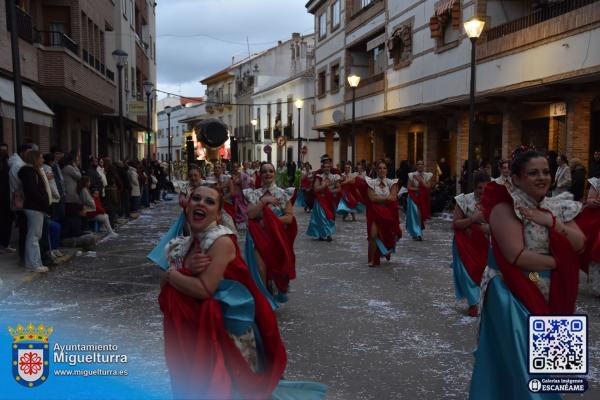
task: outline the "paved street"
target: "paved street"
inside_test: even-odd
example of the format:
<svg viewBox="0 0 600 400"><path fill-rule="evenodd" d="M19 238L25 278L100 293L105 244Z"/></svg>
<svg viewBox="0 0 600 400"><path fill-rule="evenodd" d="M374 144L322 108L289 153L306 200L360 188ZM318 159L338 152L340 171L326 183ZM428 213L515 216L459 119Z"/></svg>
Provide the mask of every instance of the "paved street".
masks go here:
<svg viewBox="0 0 600 400"><path fill-rule="evenodd" d="M329 399L466 399L472 366L472 352L476 343L476 321L464 315L464 304L455 302L449 265L451 239L449 222L439 218L428 225L423 243L403 238L391 262L374 269L367 268L364 215L356 223L338 221L338 232L332 243L314 241L301 234L297 240L298 278L293 284L289 303L276 312L288 351L287 379L311 379L330 385ZM162 318L157 301L161 272L145 259L145 255L174 219L178 211L174 202L143 213L139 219L121 228L119 239L101 243L96 250L97 257L81 256L0 300L0 313L26 314L28 318L61 321L61 330L89 337L89 342L116 343L130 355L130 365L143 364L147 373L146 390L160 397L168 396L169 389L162 344ZM588 378L592 389L583 398L598 398L600 379L600 349L598 341L600 330L600 301L593 298L583 281L578 312L591 315L589 332L590 368ZM309 215L297 209L301 233L306 229Z"/></svg>

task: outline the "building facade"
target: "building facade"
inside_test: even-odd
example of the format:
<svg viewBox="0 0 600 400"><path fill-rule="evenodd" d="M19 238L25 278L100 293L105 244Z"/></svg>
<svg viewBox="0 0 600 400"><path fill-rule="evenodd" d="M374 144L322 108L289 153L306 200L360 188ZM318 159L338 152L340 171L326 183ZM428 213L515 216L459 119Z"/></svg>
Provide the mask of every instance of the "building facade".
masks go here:
<svg viewBox="0 0 600 400"><path fill-rule="evenodd" d="M353 73L362 77L356 91L356 159L375 160L387 156L394 160L397 168L403 159L412 162L423 158L429 170L435 171L436 162L443 157L451 163L452 173L458 176L466 159L469 145L468 116L471 45L462 24L474 15L486 21L483 33L477 41L476 64L476 108L474 144L476 162L485 162L509 157L513 149L523 144L566 154L568 158L579 158L587 168L594 148L600 147L600 53L595 45L600 37L600 2L595 0L557 1L431 0L310 0L306 9L315 16L316 48L316 104L315 129L323 132L333 146L333 135L339 135L342 155L351 144L351 121L352 93L346 78Z"/></svg>
<svg viewBox="0 0 600 400"><path fill-rule="evenodd" d="M17 4L17 19L16 28L18 32L25 115L25 138L38 144L43 152L49 151L52 144L58 146L65 151L77 150L85 161L89 155L104 156L117 156L113 146L118 124L114 116L118 114L118 101L116 67L111 53L117 48L116 32L121 24L116 16L129 0L96 2L91 0L19 0ZM0 16L0 52L7 57L0 57L0 77L3 89L2 94L2 140L14 146L14 110L10 110L12 95L8 98L4 92L12 92L12 69L10 37L10 29L7 25L6 0L2 0ZM134 3L146 12L146 23L138 13L140 26L148 26L148 32L154 31L154 3L146 0ZM127 157L140 155L136 145L132 145ZM145 77L155 82L155 72L149 71Z"/></svg>

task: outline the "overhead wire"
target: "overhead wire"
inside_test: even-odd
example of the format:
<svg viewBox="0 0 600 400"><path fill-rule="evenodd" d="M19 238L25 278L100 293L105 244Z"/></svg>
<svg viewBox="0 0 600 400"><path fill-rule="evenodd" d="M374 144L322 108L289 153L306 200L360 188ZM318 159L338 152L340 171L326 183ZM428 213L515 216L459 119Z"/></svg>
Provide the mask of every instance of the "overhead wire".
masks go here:
<svg viewBox="0 0 600 400"><path fill-rule="evenodd" d="M211 104L223 105L240 106L259 106L266 105L264 106L271 105L280 103L283 104L287 104L294 103L297 99L293 100L289 100L273 103L240 103L218 102L214 101L204 100L204 103ZM167 95L184 99L192 100L196 100L203 97L201 96L185 96L158 89L154 89L155 92L159 92ZM312 100L316 97L312 96L308 97L302 98L302 100Z"/></svg>

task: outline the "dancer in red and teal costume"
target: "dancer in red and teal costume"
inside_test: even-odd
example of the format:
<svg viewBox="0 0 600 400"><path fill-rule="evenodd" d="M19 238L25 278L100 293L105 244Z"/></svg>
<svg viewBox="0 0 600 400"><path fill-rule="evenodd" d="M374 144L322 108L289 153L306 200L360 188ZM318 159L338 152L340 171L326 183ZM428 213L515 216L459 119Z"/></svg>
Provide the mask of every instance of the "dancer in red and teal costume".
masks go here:
<svg viewBox="0 0 600 400"><path fill-rule="evenodd" d="M217 223L222 209L222 198L220 192L209 187L198 187L193 193L184 213L192 231L192 236L174 238L166 248L169 266L161 284L159 303L164 319L165 354L175 399L319 399L325 396L326 386L317 383L282 381L287 358L273 310L253 280L242 258L235 238L229 229Z"/></svg>
<svg viewBox="0 0 600 400"><path fill-rule="evenodd" d="M600 178L592 177L587 180L590 185L585 204L585 209L578 217L576 221L581 230L586 234L586 249L582 257L582 269L587 273L592 290L598 299L600 299Z"/></svg>
<svg viewBox="0 0 600 400"><path fill-rule="evenodd" d="M303 167L300 174L300 178L298 195L295 204L296 208L297 207L303 208L307 213L312 207L312 203L315 199L308 199L312 194L308 192L312 190L312 181L313 175L311 170L312 168L308 162L306 162Z"/></svg>
<svg viewBox="0 0 600 400"><path fill-rule="evenodd" d="M244 256L257 285L275 309L278 303L286 303L290 280L296 277L295 263L294 242L297 235L297 223L293 213L293 202L294 188L282 189L275 184L276 174L273 164L269 163L263 163L259 171L261 178L262 187L254 189L245 189L243 193L248 205L248 231L246 237Z"/></svg>
<svg viewBox="0 0 600 400"><path fill-rule="evenodd" d="M569 315L574 312L578 289L579 265L578 252L583 251L586 238L573 219L581 212L581 203L570 200L568 195L549 198L545 197L551 182L551 174L547 159L540 153L526 150L515 157L511 166L511 175L514 189L510 194L506 187L493 182L486 186L482 199L484 215L490 225L492 250L482 282L481 322L470 391L470 400L517 399L559 399L561 395L554 393L533 393L528 388L529 380L540 375L530 375L528 371L528 315Z"/></svg>
<svg viewBox="0 0 600 400"><path fill-rule="evenodd" d="M452 263L455 292L457 300L466 299L469 307L468 314L473 317L478 316L478 306L480 299L480 285L483 273L487 265L487 259L489 247L489 226L486 222L482 212L480 202L485 186L491 180L485 172L477 172L474 177L474 193L462 194L455 197L456 204L453 217L454 237L452 249L453 259Z"/></svg>
<svg viewBox="0 0 600 400"><path fill-rule="evenodd" d="M336 212L338 215L342 215L344 222L349 214L351 217L352 221L356 221L356 214L360 212L364 211L364 201L359 192L355 183L355 179L358 175L358 173L352 172L352 164L348 161L344 166L344 171L341 175L340 186L341 184L340 199Z"/></svg>
<svg viewBox="0 0 600 400"><path fill-rule="evenodd" d="M314 184L315 199L314 206L312 210L307 232L308 236L324 241L332 242L332 235L336 233L335 218L335 213L337 207L341 176L331 172L331 160L324 159L321 170L315 175Z"/></svg>
<svg viewBox="0 0 600 400"><path fill-rule="evenodd" d="M423 241L422 232L425 227L425 221L431 218L431 206L430 191L433 174L424 171L424 162L420 159L416 165L417 171L408 174L408 182L407 187L409 192L407 204L406 228L413 240Z"/></svg>
<svg viewBox="0 0 600 400"><path fill-rule="evenodd" d="M374 267L380 265L381 255L390 261L391 254L395 252L397 241L401 238L402 234L400 223L397 199L398 189L398 179L387 179L387 164L383 161L377 162L377 178L373 179L366 176L365 181L357 177L357 184L366 183L367 189L366 194L363 188L363 197L366 198L367 214L367 232L369 244L368 251L368 267Z"/></svg>

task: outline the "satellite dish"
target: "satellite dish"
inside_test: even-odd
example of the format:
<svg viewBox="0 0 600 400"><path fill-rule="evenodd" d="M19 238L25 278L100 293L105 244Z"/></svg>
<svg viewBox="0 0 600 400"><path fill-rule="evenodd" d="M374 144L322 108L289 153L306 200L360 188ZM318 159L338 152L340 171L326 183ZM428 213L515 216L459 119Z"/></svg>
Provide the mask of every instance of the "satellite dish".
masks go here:
<svg viewBox="0 0 600 400"><path fill-rule="evenodd" d="M197 139L208 147L217 148L223 145L228 140L228 127L221 121L215 118L199 122L196 126Z"/></svg>
<svg viewBox="0 0 600 400"><path fill-rule="evenodd" d="M335 123L339 125L344 121L345 117L344 113L342 111L338 110L334 111L332 116Z"/></svg>

